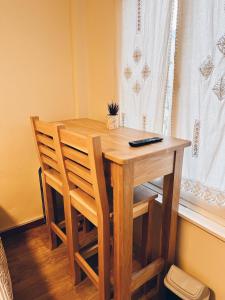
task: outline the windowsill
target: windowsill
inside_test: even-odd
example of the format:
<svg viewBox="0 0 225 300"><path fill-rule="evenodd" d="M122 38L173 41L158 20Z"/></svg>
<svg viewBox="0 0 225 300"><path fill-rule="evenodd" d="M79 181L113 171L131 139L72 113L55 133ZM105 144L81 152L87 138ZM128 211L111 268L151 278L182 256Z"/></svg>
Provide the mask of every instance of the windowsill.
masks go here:
<svg viewBox="0 0 225 300"><path fill-rule="evenodd" d="M195 211L189 207L187 207L183 204L179 203L178 213L179 217L180 217L197 226L202 229L208 233L225 242L225 226L203 215L198 212ZM158 197L156 200L160 203L162 203L162 190L153 185L149 183L146 183L145 186L158 193Z"/></svg>

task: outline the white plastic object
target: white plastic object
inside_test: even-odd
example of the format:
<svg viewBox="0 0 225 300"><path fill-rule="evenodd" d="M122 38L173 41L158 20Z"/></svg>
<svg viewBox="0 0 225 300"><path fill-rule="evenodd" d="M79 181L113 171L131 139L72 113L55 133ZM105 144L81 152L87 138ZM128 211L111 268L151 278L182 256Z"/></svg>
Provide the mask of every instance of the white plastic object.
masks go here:
<svg viewBox="0 0 225 300"><path fill-rule="evenodd" d="M209 288L199 281L186 273L182 270L174 265L172 265L164 280L165 286L175 294L184 300L209 300L210 295L210 291Z"/></svg>

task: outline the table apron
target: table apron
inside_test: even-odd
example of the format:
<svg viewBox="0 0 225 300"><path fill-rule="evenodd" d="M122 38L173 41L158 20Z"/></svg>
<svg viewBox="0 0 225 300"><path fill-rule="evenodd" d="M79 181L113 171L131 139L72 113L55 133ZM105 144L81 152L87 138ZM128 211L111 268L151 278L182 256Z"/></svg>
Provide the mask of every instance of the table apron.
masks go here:
<svg viewBox="0 0 225 300"><path fill-rule="evenodd" d="M137 186L151 180L173 173L174 165L174 152L166 152L166 153L151 157L149 157L136 161L134 161L134 186Z"/></svg>

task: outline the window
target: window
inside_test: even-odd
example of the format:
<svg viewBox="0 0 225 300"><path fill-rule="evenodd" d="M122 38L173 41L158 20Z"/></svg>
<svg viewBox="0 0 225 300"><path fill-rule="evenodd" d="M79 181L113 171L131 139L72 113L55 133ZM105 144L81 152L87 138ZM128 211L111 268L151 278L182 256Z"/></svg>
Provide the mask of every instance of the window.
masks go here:
<svg viewBox="0 0 225 300"><path fill-rule="evenodd" d="M155 132L161 132L192 141L192 146L185 151L183 170L182 189L183 204L188 205L203 214L216 216L216 220L224 225L225 221L225 72L225 18L224 1L220 0L208 0L206 5L204 0L194 1L196 0L173 1L123 0L122 43L121 55L122 59L122 65L120 73L121 83L121 93L122 125Z"/></svg>
<svg viewBox="0 0 225 300"><path fill-rule="evenodd" d="M122 7L123 16L122 23L122 36L121 65L120 75L121 83L120 98L121 100L122 122L125 126L151 131L162 132L164 115L165 98L167 87L167 76L169 71L170 43L171 32L170 28L173 5L173 1L163 0L159 1L133 0L122 0Z"/></svg>

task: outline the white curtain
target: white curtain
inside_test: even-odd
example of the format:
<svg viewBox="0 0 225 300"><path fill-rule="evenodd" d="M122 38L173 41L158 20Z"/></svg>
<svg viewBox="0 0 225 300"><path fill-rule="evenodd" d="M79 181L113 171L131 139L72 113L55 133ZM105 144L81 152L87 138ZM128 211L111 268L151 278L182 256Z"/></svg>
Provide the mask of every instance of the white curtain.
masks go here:
<svg viewBox="0 0 225 300"><path fill-rule="evenodd" d="M224 0L183 0L178 2L180 3L180 9L177 42L176 62L175 71L175 82L172 118L172 134L178 137L192 140L192 148L187 149L184 157L182 190L185 198L201 207L217 214L221 217L225 219L225 4Z"/></svg>
<svg viewBox="0 0 225 300"><path fill-rule="evenodd" d="M169 64L168 60L170 52L170 27L173 4L173 0L122 0L122 37L121 41L122 45L120 77L121 81L120 99L121 109L121 122L124 126L156 132L162 132L167 81L167 77Z"/></svg>

